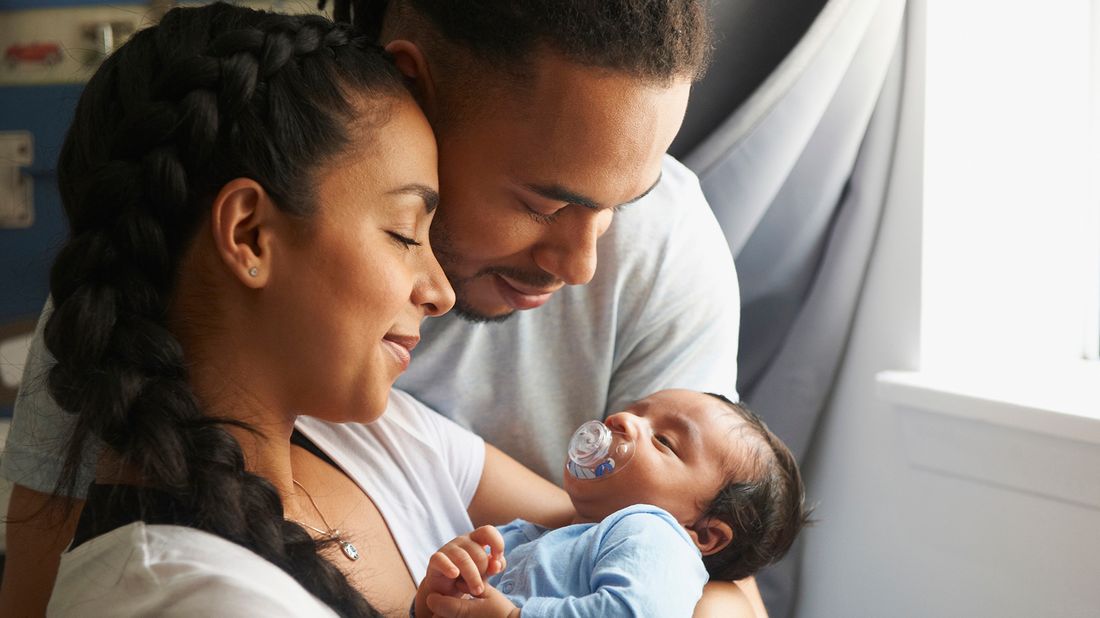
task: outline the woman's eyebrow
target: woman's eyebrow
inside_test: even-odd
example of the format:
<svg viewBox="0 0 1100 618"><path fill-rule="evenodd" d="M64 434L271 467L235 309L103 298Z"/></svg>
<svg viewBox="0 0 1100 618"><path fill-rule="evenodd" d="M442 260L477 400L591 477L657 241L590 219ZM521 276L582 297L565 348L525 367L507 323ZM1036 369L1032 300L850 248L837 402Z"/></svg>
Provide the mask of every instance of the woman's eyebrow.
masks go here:
<svg viewBox="0 0 1100 618"><path fill-rule="evenodd" d="M422 198L424 202L426 211L430 215L438 206L440 198L438 192L434 189L425 185L417 183L411 183L388 192L389 195L402 194L408 194L417 196Z"/></svg>

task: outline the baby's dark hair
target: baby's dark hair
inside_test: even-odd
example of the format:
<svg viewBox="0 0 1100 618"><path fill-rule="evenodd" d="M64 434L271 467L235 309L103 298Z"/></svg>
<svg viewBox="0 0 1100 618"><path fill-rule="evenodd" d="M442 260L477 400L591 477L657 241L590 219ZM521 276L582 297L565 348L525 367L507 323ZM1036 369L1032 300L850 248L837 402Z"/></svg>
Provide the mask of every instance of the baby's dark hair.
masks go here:
<svg viewBox="0 0 1100 618"><path fill-rule="evenodd" d="M706 393L724 402L746 422L742 427L754 435L753 448L757 455L755 467L735 466L727 483L704 510L703 518L716 518L730 525L733 533L732 540L723 550L704 557L704 564L712 579L726 581L742 579L779 560L787 553L802 528L810 523L811 509L805 505L805 491L796 459L786 446L755 413L721 395Z"/></svg>
<svg viewBox="0 0 1100 618"><path fill-rule="evenodd" d="M579 64L604 68L655 81L667 81L680 76L698 77L706 69L711 47L710 27L704 0L466 0L333 0L335 19L353 20L356 25L377 32L386 8L410 9L418 16L426 18L444 40L461 45L491 66L513 69L529 63L533 51L544 46Z"/></svg>

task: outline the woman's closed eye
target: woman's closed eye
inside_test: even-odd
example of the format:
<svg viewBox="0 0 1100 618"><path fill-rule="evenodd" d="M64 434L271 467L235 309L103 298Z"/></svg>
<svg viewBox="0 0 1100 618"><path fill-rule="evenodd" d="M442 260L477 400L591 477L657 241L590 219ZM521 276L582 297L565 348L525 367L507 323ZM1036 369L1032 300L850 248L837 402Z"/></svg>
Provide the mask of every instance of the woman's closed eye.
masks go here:
<svg viewBox="0 0 1100 618"><path fill-rule="evenodd" d="M421 246L421 243L413 239L393 231L387 231L387 234L397 242L407 248L415 246Z"/></svg>

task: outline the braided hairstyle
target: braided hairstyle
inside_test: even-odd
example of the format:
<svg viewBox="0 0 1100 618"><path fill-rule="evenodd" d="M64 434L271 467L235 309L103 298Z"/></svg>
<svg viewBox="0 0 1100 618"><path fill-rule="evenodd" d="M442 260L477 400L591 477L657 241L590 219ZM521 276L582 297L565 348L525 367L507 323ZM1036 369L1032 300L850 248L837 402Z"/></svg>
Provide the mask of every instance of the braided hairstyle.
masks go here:
<svg viewBox="0 0 1100 618"><path fill-rule="evenodd" d="M57 174L71 234L51 270L50 289L56 307L45 328L45 343L57 362L48 375L48 389L61 408L75 415L75 425L58 491L66 494L74 488L81 455L90 438L102 442L123 464L140 475L141 485L133 488L141 510L167 496L175 510L187 513L191 525L246 547L286 571L315 596L342 615L379 615L336 567L320 555L321 546L299 525L286 521L279 494L270 482L246 470L241 447L225 428L234 422L206 415L190 385L182 345L169 328L168 313L184 252L208 215L212 199L226 182L244 176L261 183L282 211L305 220L315 209L313 191L316 168L348 148L350 122L383 122L388 103L407 95L400 76L377 47L346 25L336 25L320 16L286 16L216 4L198 8L176 8L166 14L160 24L137 33L103 64L84 89L61 153ZM367 102L372 113L365 120L353 104Z"/></svg>
<svg viewBox="0 0 1100 618"><path fill-rule="evenodd" d="M665 82L680 76L701 77L709 61L711 48L711 30L703 0L333 0L334 18L338 21L352 21L368 35L377 37L381 30L382 19L390 4L425 18L446 41L457 44L486 61L485 66L503 67L514 76L522 76L535 50L544 45L576 63L618 71L642 78ZM323 8L327 0L319 0L319 6Z"/></svg>

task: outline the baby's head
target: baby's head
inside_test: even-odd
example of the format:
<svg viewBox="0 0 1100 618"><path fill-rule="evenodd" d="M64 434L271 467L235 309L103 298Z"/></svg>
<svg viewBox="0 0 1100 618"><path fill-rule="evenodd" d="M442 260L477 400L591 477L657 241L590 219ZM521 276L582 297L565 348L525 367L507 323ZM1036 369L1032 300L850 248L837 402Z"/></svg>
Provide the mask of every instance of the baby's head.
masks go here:
<svg viewBox="0 0 1100 618"><path fill-rule="evenodd" d="M785 445L751 411L720 396L682 390L669 390L656 393L631 405L627 410L609 416L604 423L612 430L624 433L635 445L630 460L610 475L584 481L565 474L565 486L581 519L596 522L619 510L635 504L651 504L667 510L687 531L703 554L704 563L712 578L729 581L742 578L783 557L808 519L808 510L804 505L804 488L795 459Z"/></svg>

